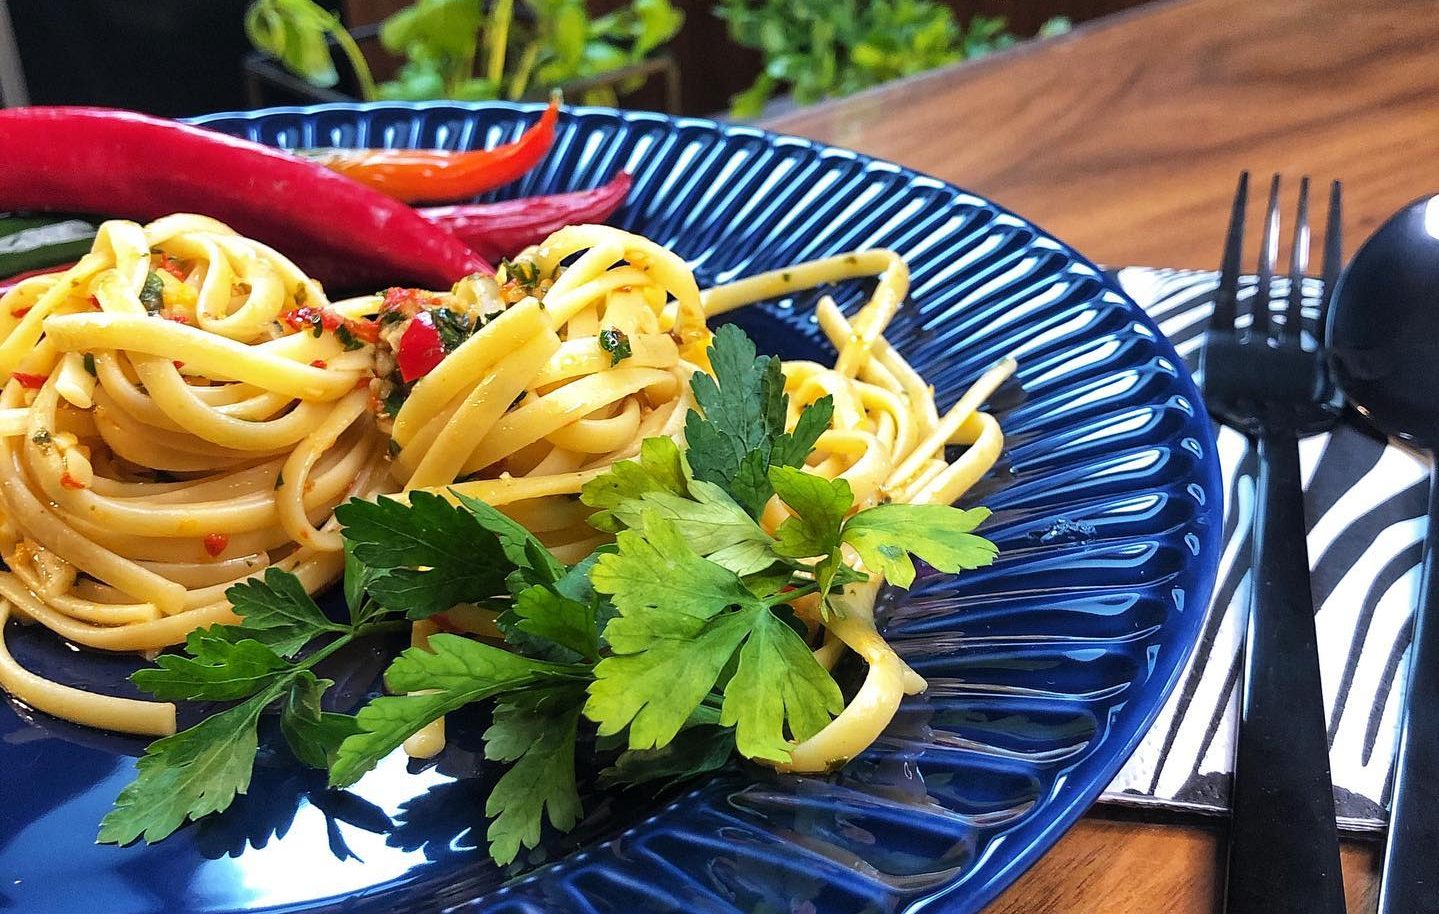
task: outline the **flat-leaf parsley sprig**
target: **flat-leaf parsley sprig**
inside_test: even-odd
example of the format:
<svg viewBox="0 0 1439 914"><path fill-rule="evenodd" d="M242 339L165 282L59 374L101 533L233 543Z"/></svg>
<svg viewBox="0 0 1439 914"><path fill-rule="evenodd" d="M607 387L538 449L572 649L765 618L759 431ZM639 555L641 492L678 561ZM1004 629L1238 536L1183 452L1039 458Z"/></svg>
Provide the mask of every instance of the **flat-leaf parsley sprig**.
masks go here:
<svg viewBox="0 0 1439 914"><path fill-rule="evenodd" d="M787 400L779 360L758 354L741 330L721 327L708 354L714 374L697 373L690 382L699 408L687 416L684 447L668 437L645 440L636 459L616 463L582 490L594 526L616 538L573 566L560 562L536 537L493 507L454 491L346 503L336 511L346 542L346 594L353 616L347 625L326 620L294 577L278 571L230 589L244 625L193 634L184 655L166 656L135 680L160 697L244 700L151 748L102 829L102 841L158 840L187 819L221 810L248 785L259 715L279 702L282 732L302 761L328 764L332 787L348 786L430 722L475 701L494 701L493 722L484 734L486 758L506 767L487 799L489 854L502 865L538 844L546 826L565 832L583 815L576 770L598 770L601 785L674 784L724 765L733 755L783 765L794 746L821 731L845 706L839 686L815 656L795 602L818 598L822 613L833 613L830 597L875 571L902 587L914 580L913 554L946 573L989 564L996 549L973 531L989 512L940 506L885 504L856 510L848 483L806 473L804 464L832 420L832 402L822 397L786 429ZM319 710L325 684L308 669L320 658L373 628L442 613L462 603L493 611L500 638L485 640L444 632L398 655L385 673L388 691L349 716ZM771 533L759 523L766 506L776 496L790 515ZM331 635L336 638L296 661L304 646Z"/></svg>

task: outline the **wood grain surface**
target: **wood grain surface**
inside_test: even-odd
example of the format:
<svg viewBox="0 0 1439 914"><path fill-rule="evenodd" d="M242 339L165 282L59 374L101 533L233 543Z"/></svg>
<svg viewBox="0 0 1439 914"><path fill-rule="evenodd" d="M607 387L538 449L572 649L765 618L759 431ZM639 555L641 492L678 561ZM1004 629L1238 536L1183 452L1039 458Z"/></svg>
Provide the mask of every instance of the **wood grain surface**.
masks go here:
<svg viewBox="0 0 1439 914"><path fill-rule="evenodd" d="M957 183L1024 214L1100 263L1215 268L1236 174L1243 169L1345 181L1348 237L1357 241L1410 199L1439 188L1439 0L1185 0L1148 5L1082 26L1068 36L922 76L784 116L763 126L869 152Z"/></svg>
<svg viewBox="0 0 1439 914"><path fill-rule="evenodd" d="M1100 263L1215 268L1236 174L1243 169L1343 180L1350 251L1394 210L1421 194L1439 191L1439 0L1179 0L1154 4L1083 26L1070 36L919 77L785 116L763 126L868 152L958 183L1024 214ZM1145 824L1100 812L1083 821L989 909L991 914L1203 914L1220 911L1223 879L1223 824ZM1342 851L1350 912L1373 912L1377 897L1378 844L1349 842Z"/></svg>

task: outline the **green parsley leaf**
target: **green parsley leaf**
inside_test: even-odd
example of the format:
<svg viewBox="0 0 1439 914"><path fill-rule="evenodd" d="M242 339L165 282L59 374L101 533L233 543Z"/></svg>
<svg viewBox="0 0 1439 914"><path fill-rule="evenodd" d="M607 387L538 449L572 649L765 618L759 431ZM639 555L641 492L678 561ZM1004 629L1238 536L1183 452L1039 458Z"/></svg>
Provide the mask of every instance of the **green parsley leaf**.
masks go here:
<svg viewBox="0 0 1439 914"><path fill-rule="evenodd" d="M352 541L346 538L343 543L344 563L342 589L352 625L359 622L365 603L365 592L374 577L379 573L365 565L354 554Z"/></svg>
<svg viewBox="0 0 1439 914"><path fill-rule="evenodd" d="M177 734L153 742L137 765L137 778L122 791L101 826L100 842L128 843L143 834L148 842L160 840L185 822L225 809L249 785L258 744L257 723L265 708L284 695L280 729L299 759L324 768L335 747L356 728L350 717L322 712L319 698L331 682L317 679L308 668L370 629L363 623L345 627L329 622L310 599L297 576L271 567L263 580L253 579L232 586L226 594L243 620L239 625L218 625L191 634L185 646L190 656L162 655L155 668L137 671L133 681L161 698L227 700L250 696L243 702ZM338 634L301 661L289 664L282 658L293 655L315 636Z"/></svg>
<svg viewBox="0 0 1439 914"><path fill-rule="evenodd" d="M294 575L273 567L267 569L263 579L250 579L231 586L225 593L237 614L243 617L242 629L247 636L267 646L283 657L293 657L301 647L321 634L346 630L327 619L307 593L299 579Z"/></svg>
<svg viewBox="0 0 1439 914"><path fill-rule="evenodd" d="M565 568L530 531L484 501L451 490L453 494L483 528L497 538L506 557L513 565L533 573L525 578L535 583L553 583L565 575Z"/></svg>
<svg viewBox="0 0 1439 914"><path fill-rule="evenodd" d="M672 740L729 669L738 650L734 675L724 685L726 714L741 725L737 735L741 751L767 758L789 758L783 727L788 719L792 732L808 734L815 720L825 720L843 704L839 691L799 637L732 572L697 555L673 523L654 511L643 516L641 528L619 533L617 553L600 557L591 576L597 590L611 595L620 614L604 630L613 653L598 663L585 711L604 737L628 727L628 748L641 750L664 746ZM753 713L741 713L740 707L767 691L779 702L777 718L772 700Z"/></svg>
<svg viewBox="0 0 1439 914"><path fill-rule="evenodd" d="M334 682L330 680L317 678L310 670L303 670L292 679L281 707L280 729L287 744L300 762L315 768L327 768L344 739L358 732L358 724L352 715L322 711L321 696Z"/></svg>
<svg viewBox="0 0 1439 914"><path fill-rule="evenodd" d="M612 605L594 590L589 578L590 570L602 552L598 550L570 569L551 585L531 585L517 592L515 604L497 617L496 624L509 644L521 653L538 659L561 663L595 662L602 642L600 633L614 613ZM601 546L603 552L614 551L612 546Z"/></svg>
<svg viewBox="0 0 1439 914"><path fill-rule="evenodd" d="M542 639L567 650L575 660L583 660L593 663L598 660L600 643L596 617L595 606L567 598L541 585L533 585L517 594L514 607L506 615L512 616L514 628L531 636Z"/></svg>
<svg viewBox="0 0 1439 914"><path fill-rule="evenodd" d="M600 557L590 577L596 589L611 596L619 613L604 630L614 654L599 662L584 713L598 724L601 736L616 733L629 726L629 748L644 749L667 744L713 687L726 663L747 634L747 619L737 614L721 614L732 605L766 609L733 573L697 555L671 523L656 514L646 515L641 530L620 532L617 553Z"/></svg>
<svg viewBox="0 0 1439 914"><path fill-rule="evenodd" d="M793 558L828 555L838 547L840 540L840 528L846 514L853 505L853 494L848 482L843 479L828 479L792 467L777 466L769 468L769 479L780 499L793 510L795 515L785 520L776 531L776 553Z"/></svg>
<svg viewBox="0 0 1439 914"><path fill-rule="evenodd" d="M762 598L772 596L794 581L794 569L791 564L777 562L761 571L743 576L744 585L756 596Z"/></svg>
<svg viewBox="0 0 1439 914"><path fill-rule="evenodd" d="M642 441L639 459L616 462L604 473L584 485L581 492L581 503L600 510L590 518L591 525L605 532L617 532L629 525L613 515L611 510L652 493L665 493L682 497L688 494L689 475L677 445L672 438L654 437Z"/></svg>
<svg viewBox="0 0 1439 914"><path fill-rule="evenodd" d="M754 470L767 468L773 439L784 432L785 402L780 362L768 356L758 356L753 342L737 327L728 324L719 329L708 352L714 376L699 371L691 377L691 387L703 414L691 410L686 419L687 454L695 477L724 487L753 517L758 515L769 495L767 479L756 478ZM747 460L752 464L748 472L741 472Z"/></svg>
<svg viewBox="0 0 1439 914"><path fill-rule="evenodd" d="M151 269L147 274L138 297L148 313L153 314L159 313L164 308L163 295L164 283L158 273Z"/></svg>
<svg viewBox="0 0 1439 914"><path fill-rule="evenodd" d="M629 786L658 782L660 790L702 774L717 770L725 765L735 748L733 730L714 726L690 726L680 731L672 741L662 748L647 750L627 750L620 755L612 766L601 771L598 782L604 787Z"/></svg>
<svg viewBox="0 0 1439 914"><path fill-rule="evenodd" d="M441 340L445 353L452 352L471 336L476 328L467 314L440 307L429 311L430 319Z"/></svg>
<svg viewBox="0 0 1439 914"><path fill-rule="evenodd" d="M191 657L174 654L162 654L155 659L155 666L138 669L130 678L137 686L161 700L233 700L247 697L269 685L277 672L288 668L288 663L268 646L251 638L239 638L246 630L238 626L217 626L191 632L184 647Z"/></svg>
<svg viewBox="0 0 1439 914"><path fill-rule="evenodd" d="M697 371L690 384L702 413L691 411L686 418L687 455L695 478L722 486L752 517L758 517L773 491L767 473L770 465L801 466L830 421L833 406L831 397L825 396L803 411L793 433L785 433L787 402L779 359L758 355L752 341L735 325L720 327L708 352L714 376Z"/></svg>
<svg viewBox="0 0 1439 914"><path fill-rule="evenodd" d="M501 866L512 863L521 847L534 848L539 842L542 820L546 813L552 826L566 832L579 820L582 809L575 778L575 749L577 726L585 694L581 684L569 684L508 694L497 702L492 725L485 731L485 754L488 759L514 763L496 783L486 802L485 813L495 818L487 831L491 857Z"/></svg>
<svg viewBox="0 0 1439 914"><path fill-rule="evenodd" d="M826 394L800 412L793 432L780 435L775 441L771 451L770 462L773 466L801 467L815 446L821 434L829 428L833 414L833 397Z"/></svg>
<svg viewBox="0 0 1439 914"><path fill-rule="evenodd" d="M829 672L818 663L808 645L793 629L768 610L752 614L750 633L740 651L738 666L724 690L721 725L735 726L736 745L743 756L782 762L789 760L791 747L784 737L786 721L796 741L803 741L821 730L844 706L844 698Z"/></svg>
<svg viewBox="0 0 1439 914"><path fill-rule="evenodd" d="M506 594L505 579L512 566L498 537L484 528L474 514L431 492L411 491L408 505L387 496L372 502L353 499L335 510L359 562L384 573L370 581L369 592L386 608L403 611L412 619L425 618L464 602L487 604Z"/></svg>
<svg viewBox="0 0 1439 914"><path fill-rule="evenodd" d="M583 669L539 661L457 635L441 634L429 638L429 649L411 648L400 654L385 673L390 690L400 694L376 698L356 714L359 732L343 741L330 768L330 784L335 787L349 786L426 724L469 703L557 677L576 677Z"/></svg>
<svg viewBox="0 0 1439 914"><path fill-rule="evenodd" d="M593 526L611 532L637 526L643 513L653 511L674 523L693 550L742 576L765 568L774 562L771 537L719 485L692 478L675 442L668 438L652 438L642 442L640 460L616 462L610 471L587 484L580 495L584 504L602 509L590 518Z"/></svg>
<svg viewBox="0 0 1439 914"><path fill-rule="evenodd" d="M611 368L632 355L632 349L628 336L620 330L613 328L608 328L600 331L598 335L598 344L602 350L611 354Z"/></svg>
<svg viewBox="0 0 1439 914"><path fill-rule="evenodd" d="M844 526L842 539L858 552L867 567L880 573L892 584L907 588L913 582L915 570L909 554L913 554L943 572L952 573L991 564L998 549L987 540L971 533L990 513L985 507L966 510L944 505L917 505L887 504L866 509L851 517Z"/></svg>
<svg viewBox="0 0 1439 914"><path fill-rule="evenodd" d="M125 845L142 836L150 844L168 836L188 819L197 819L228 807L236 795L247 791L258 745L257 724L261 712L279 693L274 685L237 706L211 716L192 727L151 743L137 764L137 776L117 797L114 807L102 820L97 842Z"/></svg>

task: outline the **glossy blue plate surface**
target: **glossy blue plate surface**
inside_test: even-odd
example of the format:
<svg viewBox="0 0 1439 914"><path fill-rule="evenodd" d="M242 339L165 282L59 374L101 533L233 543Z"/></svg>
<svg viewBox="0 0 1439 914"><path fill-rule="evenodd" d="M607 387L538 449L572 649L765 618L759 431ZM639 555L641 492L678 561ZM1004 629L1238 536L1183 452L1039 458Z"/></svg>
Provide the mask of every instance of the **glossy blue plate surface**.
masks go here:
<svg viewBox="0 0 1439 914"><path fill-rule="evenodd" d="M904 255L914 274L913 295L887 336L934 386L944 408L997 357L1017 355L1020 379L995 398L1009 442L1000 466L965 499L996 511L985 531L1003 550L995 566L959 577L923 573L911 592L890 594L883 609L889 638L931 687L908 702L880 743L832 779L800 778L739 766L683 794L642 797L586 793L587 819L572 836L546 842L547 863L510 882L484 856L482 800L494 775L479 762L481 720L459 721L437 766L391 758L350 792L326 791L321 774L296 768L283 751L264 752L250 791L228 814L187 828L158 846L96 847L95 826L131 773L139 742L61 723L13 705L0 703L0 907L35 914L258 911L767 912L977 911L1045 851L1109 782L1159 708L1197 635L1217 565L1221 495L1210 427L1181 362L1154 326L1096 267L1028 222L964 191L893 165L802 140L690 119L582 108L562 116L554 151L536 172L500 194L510 196L594 187L622 168L636 175L634 193L614 221L686 256L704 285L847 249L887 246ZM210 127L279 146L482 146L510 140L537 114L536 106L431 104L279 109L201 119ZM735 315L764 348L787 357L833 358L811 317L816 294L803 294ZM66 680L122 690L130 658L84 660L41 631L11 629L12 650L26 663ZM380 646L331 672L352 699L372 687L384 655ZM847 311L863 300L861 283L833 290ZM305 199L274 200L276 208L306 206Z"/></svg>

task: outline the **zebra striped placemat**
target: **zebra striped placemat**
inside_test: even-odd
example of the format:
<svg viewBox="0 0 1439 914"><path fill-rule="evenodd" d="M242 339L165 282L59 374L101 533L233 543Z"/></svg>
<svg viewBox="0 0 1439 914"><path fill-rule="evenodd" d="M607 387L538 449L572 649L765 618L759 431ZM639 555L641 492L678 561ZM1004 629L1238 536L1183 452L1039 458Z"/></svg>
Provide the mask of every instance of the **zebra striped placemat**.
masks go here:
<svg viewBox="0 0 1439 914"><path fill-rule="evenodd" d="M1307 532L1337 812L1342 827L1357 830L1382 829L1389 797L1412 608L1418 588L1428 480L1428 462L1423 456L1379 436L1350 415L1334 432L1304 440L1299 448L1306 489ZM1239 659L1250 582L1249 535L1256 468L1255 453L1240 433L1221 427L1217 440L1226 490L1224 547L1215 594L1199 644L1173 695L1144 741L1103 797L1103 801L1217 813L1227 810L1234 749ZM1217 281L1217 273L1128 268L1117 272L1122 285L1168 336L1195 371ZM1309 320L1313 319L1317 283L1305 289L1310 299ZM1287 290L1287 280L1277 280L1275 298ZM1240 295L1253 290L1252 278Z"/></svg>

